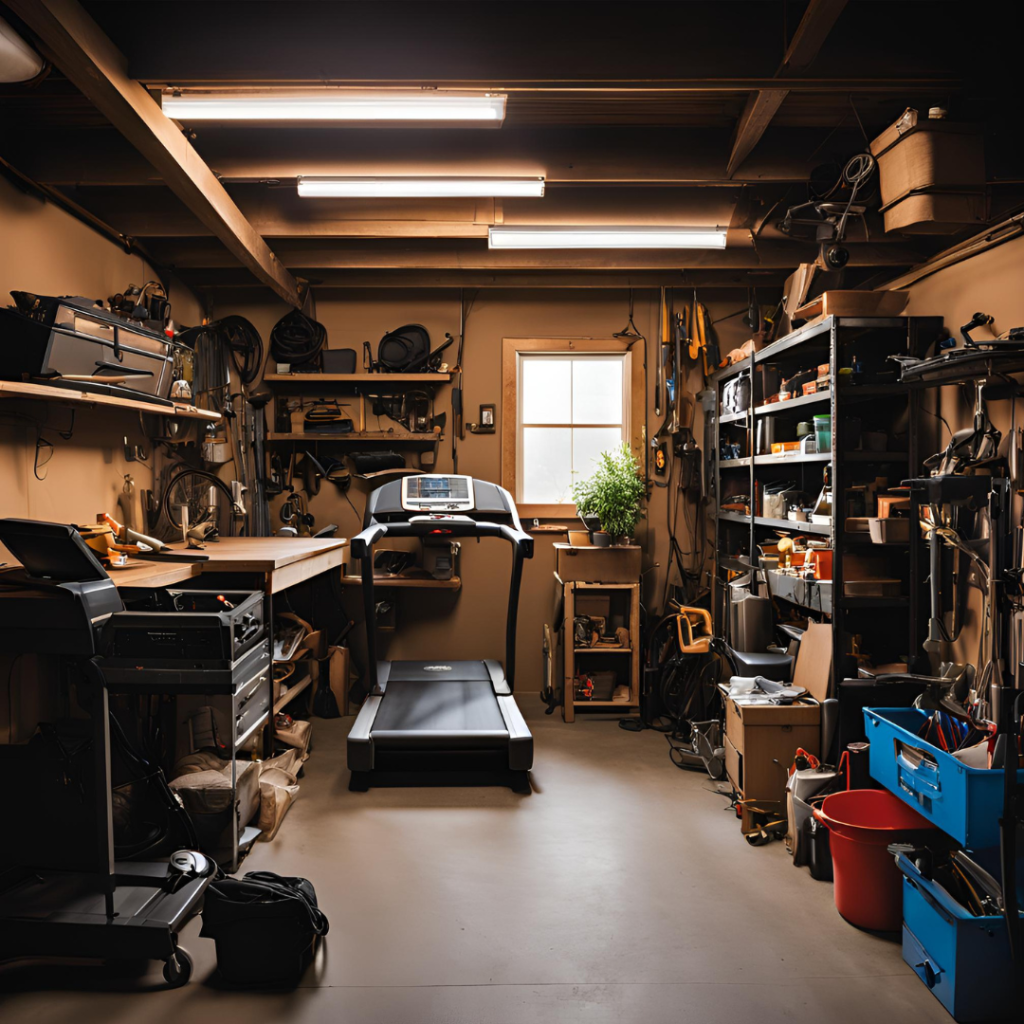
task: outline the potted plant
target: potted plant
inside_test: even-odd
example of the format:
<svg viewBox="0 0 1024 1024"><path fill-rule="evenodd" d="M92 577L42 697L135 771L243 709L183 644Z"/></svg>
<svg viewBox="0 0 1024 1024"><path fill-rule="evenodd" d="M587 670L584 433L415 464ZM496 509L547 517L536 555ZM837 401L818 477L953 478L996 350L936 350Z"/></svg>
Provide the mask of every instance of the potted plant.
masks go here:
<svg viewBox="0 0 1024 1024"><path fill-rule="evenodd" d="M644 514L642 503L647 489L638 463L627 444L623 443L619 448L601 453L597 460L597 469L590 477L572 485L572 495L578 514L585 524L589 526L588 520L597 520L601 530L591 533L594 546L607 546L620 543L631 537L637 524Z"/></svg>

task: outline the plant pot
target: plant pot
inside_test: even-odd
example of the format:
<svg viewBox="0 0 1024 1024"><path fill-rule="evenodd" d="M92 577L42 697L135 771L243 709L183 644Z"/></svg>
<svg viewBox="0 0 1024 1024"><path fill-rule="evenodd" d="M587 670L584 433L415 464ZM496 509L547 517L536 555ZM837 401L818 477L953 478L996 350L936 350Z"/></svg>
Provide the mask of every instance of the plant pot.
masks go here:
<svg viewBox="0 0 1024 1024"><path fill-rule="evenodd" d="M591 534L600 531L601 527L599 518L592 516L579 516L580 520L584 526Z"/></svg>
<svg viewBox="0 0 1024 1024"><path fill-rule="evenodd" d="M613 538L612 546L630 546L633 542L633 538L624 535Z"/></svg>
<svg viewBox="0 0 1024 1024"><path fill-rule="evenodd" d="M612 543L612 539L611 535L603 531L598 530L592 532L591 537L593 546L598 547L610 547Z"/></svg>

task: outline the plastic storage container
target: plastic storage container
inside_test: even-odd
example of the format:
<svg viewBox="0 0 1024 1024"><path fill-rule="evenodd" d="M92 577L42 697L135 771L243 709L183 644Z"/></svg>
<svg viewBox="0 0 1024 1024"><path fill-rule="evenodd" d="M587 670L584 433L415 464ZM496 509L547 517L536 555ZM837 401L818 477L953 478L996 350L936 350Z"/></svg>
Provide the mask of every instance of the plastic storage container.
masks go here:
<svg viewBox="0 0 1024 1024"><path fill-rule="evenodd" d="M829 829L833 867L835 905L840 914L852 924L871 930L898 931L902 920L900 873L887 849L890 843L906 841L935 831L928 821L884 790L847 790L829 795L813 812L816 819Z"/></svg>
<svg viewBox="0 0 1024 1024"><path fill-rule="evenodd" d="M999 826L1003 804L1003 770L970 768L951 755L919 737L917 733L929 716L927 712L914 708L864 708L865 729L869 745L870 776L968 849L983 850L998 846L1000 841ZM1018 772L1018 784L1024 784L1024 769Z"/></svg>
<svg viewBox="0 0 1024 1024"><path fill-rule="evenodd" d="M953 1017L960 1022L1015 1019L1021 1010L1014 1004L1013 981L1014 972L1005 920L1000 916L975 917L949 895L943 887L923 877L913 861L901 853L897 862L903 876L903 958Z"/></svg>
<svg viewBox="0 0 1024 1024"><path fill-rule="evenodd" d="M817 448L818 452L827 452L831 450L832 439L831 420L830 414L820 414L813 417Z"/></svg>

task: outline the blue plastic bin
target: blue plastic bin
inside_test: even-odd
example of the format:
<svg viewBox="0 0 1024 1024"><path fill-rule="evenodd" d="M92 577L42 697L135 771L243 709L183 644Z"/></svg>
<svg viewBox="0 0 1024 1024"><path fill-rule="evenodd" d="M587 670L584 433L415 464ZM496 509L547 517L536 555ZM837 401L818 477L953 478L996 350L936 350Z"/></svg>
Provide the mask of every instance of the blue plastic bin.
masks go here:
<svg viewBox="0 0 1024 1024"><path fill-rule="evenodd" d="M916 809L925 817L968 849L983 850L1000 846L999 821L1002 816L1004 779L1002 770L969 768L946 752L918 737L917 733L930 714L917 708L864 708L865 730L869 744L869 770L872 778ZM916 766L906 755L907 747L924 752L927 756ZM1018 772L1018 783L1024 784L1024 769Z"/></svg>
<svg viewBox="0 0 1024 1024"><path fill-rule="evenodd" d="M897 862L903 874L903 958L953 1017L960 1022L1018 1019L1020 1008L1015 1005L1013 987L1014 968L1012 963L1006 924L1001 916L974 917L940 886L924 878L907 855L900 855Z"/></svg>

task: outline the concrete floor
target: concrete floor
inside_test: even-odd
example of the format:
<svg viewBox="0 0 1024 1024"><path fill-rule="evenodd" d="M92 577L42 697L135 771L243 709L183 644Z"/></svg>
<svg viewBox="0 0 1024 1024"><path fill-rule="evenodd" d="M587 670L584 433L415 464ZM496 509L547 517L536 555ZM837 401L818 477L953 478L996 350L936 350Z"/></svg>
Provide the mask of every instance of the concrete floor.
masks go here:
<svg viewBox="0 0 1024 1024"><path fill-rule="evenodd" d="M350 720L314 721L315 747L298 800L272 844L258 844L243 866L311 878L332 926L323 955L294 993L242 993L219 990L210 978L215 966L214 943L198 937L199 921L192 921L181 937L197 963L193 982L181 990L163 991L158 964L140 978L118 977L95 966L12 966L0 973L0 1017L5 1024L103 1021L107 1024L224 1024L232 1021L385 1024L556 1024L616 1022L730 1024L740 1021L835 1024L847 1021L947 1022L951 1019L901 959L898 942L860 931L841 920L832 903L832 888L793 866L781 842L757 850L744 843L726 795L706 776L673 768L662 735L624 733L613 720L580 717L573 726L547 716L532 693L520 701L536 735L535 792L524 797L499 788L376 789L349 794L343 742Z"/></svg>

